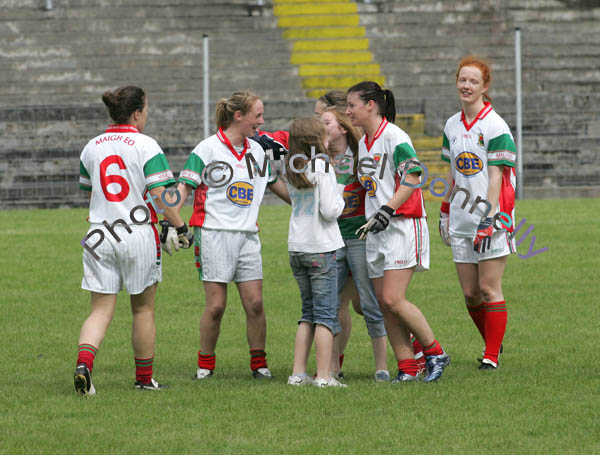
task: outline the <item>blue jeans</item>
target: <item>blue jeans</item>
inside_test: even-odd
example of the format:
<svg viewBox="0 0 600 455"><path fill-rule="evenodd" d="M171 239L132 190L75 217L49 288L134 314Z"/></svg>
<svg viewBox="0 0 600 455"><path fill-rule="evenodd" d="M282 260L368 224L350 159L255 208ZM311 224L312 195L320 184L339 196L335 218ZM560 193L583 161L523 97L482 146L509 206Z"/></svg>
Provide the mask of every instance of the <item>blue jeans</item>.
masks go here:
<svg viewBox="0 0 600 455"><path fill-rule="evenodd" d="M302 302L302 316L298 322L306 322L312 324L319 324L326 327L335 335L340 331L337 315L338 300L337 295L337 282L336 251L324 253L313 253L289 252L290 264L293 274L298 283Z"/></svg>
<svg viewBox="0 0 600 455"><path fill-rule="evenodd" d="M349 271L352 271L352 277L358 292L360 299L360 305L363 313L369 336L372 338L386 336L383 317L371 280L368 275L366 256L366 241L355 239L344 239L346 246L341 248L336 251L337 263L337 270L338 296L343 287Z"/></svg>

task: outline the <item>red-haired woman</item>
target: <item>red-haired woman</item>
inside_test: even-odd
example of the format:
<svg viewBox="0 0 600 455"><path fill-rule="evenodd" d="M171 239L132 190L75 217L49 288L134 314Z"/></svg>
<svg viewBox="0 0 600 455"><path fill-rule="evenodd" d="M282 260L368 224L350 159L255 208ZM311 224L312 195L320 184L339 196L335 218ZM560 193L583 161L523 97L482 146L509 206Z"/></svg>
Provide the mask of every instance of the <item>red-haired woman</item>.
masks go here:
<svg viewBox="0 0 600 455"><path fill-rule="evenodd" d="M483 370L493 370L498 368L498 360L506 327L507 314L505 301L502 290L502 279L508 255L516 251L512 234L514 226L515 172L516 148L508 125L492 108L488 91L491 81L490 66L482 59L468 55L460 61L456 75L456 85L462 109L447 121L444 129L442 159L450 164L447 182L452 182L453 191L448 191L443 201L440 216L440 232L443 242L452 248L453 257L468 311L485 342L485 348L479 368Z"/></svg>

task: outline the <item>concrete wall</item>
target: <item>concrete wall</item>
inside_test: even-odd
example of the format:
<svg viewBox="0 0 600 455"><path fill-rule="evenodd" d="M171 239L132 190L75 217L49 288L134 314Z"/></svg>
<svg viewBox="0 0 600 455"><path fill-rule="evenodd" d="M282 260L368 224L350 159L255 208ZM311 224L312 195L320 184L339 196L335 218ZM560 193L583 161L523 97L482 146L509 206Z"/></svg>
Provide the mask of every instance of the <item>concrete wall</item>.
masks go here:
<svg viewBox="0 0 600 455"><path fill-rule="evenodd" d="M145 87L150 99L150 117L146 132L160 141L174 170L179 170L191 150L202 138L202 34L211 35L211 115L217 98L248 87L265 100L267 129L286 128L294 117L311 114L313 101L306 99L295 67L289 64L290 44L283 39L268 4L262 10L247 7L257 2L202 0L55 0L53 11L42 10L42 0L0 0L0 132L0 208L35 206L50 207L86 204L78 187L78 157L83 145L109 122L100 98L102 91L131 83ZM475 52L490 58L496 73L491 92L496 108L514 128L513 27L518 26L523 30L525 196L599 195L600 179L600 10L592 1L516 0L377 1L358 2L359 12L378 62L382 64L388 87L397 95L399 113L417 110L426 114L426 133L439 136L445 120L460 108L454 90L454 72L460 55Z"/></svg>

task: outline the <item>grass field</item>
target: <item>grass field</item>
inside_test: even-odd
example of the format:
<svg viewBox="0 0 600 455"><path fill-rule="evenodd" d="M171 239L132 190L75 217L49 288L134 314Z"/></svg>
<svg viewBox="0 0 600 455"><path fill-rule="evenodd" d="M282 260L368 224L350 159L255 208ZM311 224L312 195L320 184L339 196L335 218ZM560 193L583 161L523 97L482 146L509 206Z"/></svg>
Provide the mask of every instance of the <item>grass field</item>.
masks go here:
<svg viewBox="0 0 600 455"><path fill-rule="evenodd" d="M163 259L163 279L157 299L157 346L154 376L172 389L158 393L133 391L134 369L130 338L131 318L127 294L120 295L117 314L99 351L94 370L96 397L81 398L75 394L72 381L79 329L89 310L89 293L80 289L82 271L80 242L86 231L86 210L5 211L0 214L2 314L0 326L0 452L5 453L419 453L600 453L600 355L597 347L600 317L598 273L600 252L599 201L589 200L519 201L516 221L527 218L524 228L534 224L535 250L548 246L546 252L525 260L512 256L505 275L504 290L510 317L499 371L479 372L476 361L483 344L465 309L449 252L437 236L437 204L429 204L431 241L431 271L415 275L408 297L420 306L452 360L441 381L433 384L376 385L370 343L362 319L353 314L353 333L348 346L344 366L348 389L293 388L285 384L291 370L294 334L300 310L298 290L289 268L286 243L289 208L281 206L263 206L259 221L263 246L265 304L268 324L267 356L276 381L266 384L251 381L243 311L233 285L217 348L217 368L214 381L192 383L198 347L198 321L203 308L203 296L190 249ZM532 234L520 245L519 253L526 253ZM388 367L394 371L395 363L388 347Z"/></svg>

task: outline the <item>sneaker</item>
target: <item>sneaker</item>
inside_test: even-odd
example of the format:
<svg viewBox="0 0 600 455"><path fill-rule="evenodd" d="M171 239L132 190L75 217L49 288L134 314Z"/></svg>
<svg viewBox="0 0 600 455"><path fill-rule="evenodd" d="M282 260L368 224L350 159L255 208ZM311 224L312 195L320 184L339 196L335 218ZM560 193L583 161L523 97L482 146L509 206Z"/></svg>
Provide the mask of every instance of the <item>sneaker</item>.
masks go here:
<svg viewBox="0 0 600 455"><path fill-rule="evenodd" d="M385 370L377 370L375 374L375 381L378 382L389 382L391 378L389 372Z"/></svg>
<svg viewBox="0 0 600 455"><path fill-rule="evenodd" d="M320 388L331 387L347 387L347 385L342 383L333 377L328 378L330 379L319 378L321 379L316 379L311 383L315 386Z"/></svg>
<svg viewBox="0 0 600 455"><path fill-rule="evenodd" d="M391 383L393 384L397 384L401 382L411 382L418 381L419 379L420 373L418 372L415 376L405 373L401 370L399 370L398 373L397 377L392 380Z"/></svg>
<svg viewBox="0 0 600 455"><path fill-rule="evenodd" d="M257 380L261 380L265 379L269 380L274 379L269 369L265 367L266 368L258 368L257 370L253 370L252 373L253 378Z"/></svg>
<svg viewBox="0 0 600 455"><path fill-rule="evenodd" d="M312 384L313 382L312 378L305 373L303 374L297 375L293 375L288 377L288 385L298 386L302 386Z"/></svg>
<svg viewBox="0 0 600 455"><path fill-rule="evenodd" d="M482 362L483 359L485 354L485 345L484 348L482 350L481 357L477 359L478 362ZM502 343L500 349L499 354L502 354L503 352L503 345Z"/></svg>
<svg viewBox="0 0 600 455"><path fill-rule="evenodd" d="M495 370L498 368L498 364L489 359L485 358L483 358L478 369L481 370Z"/></svg>
<svg viewBox="0 0 600 455"><path fill-rule="evenodd" d="M193 376L193 380L201 380L209 378L213 376L213 370L204 369L202 368L198 368L196 375Z"/></svg>
<svg viewBox="0 0 600 455"><path fill-rule="evenodd" d="M450 363L450 356L444 352L440 355L434 356L430 356L426 357L426 374L423 382L432 382L436 381L441 377L444 370Z"/></svg>
<svg viewBox="0 0 600 455"><path fill-rule="evenodd" d="M134 385L135 389L140 390L159 390L169 388L169 386L164 384L160 384L153 378L147 383L143 383L140 381L136 381Z"/></svg>
<svg viewBox="0 0 600 455"><path fill-rule="evenodd" d="M74 376L74 384L76 392L81 395L95 395L96 391L92 382L92 378L91 373L88 368L85 364L81 363L82 364L77 365Z"/></svg>

